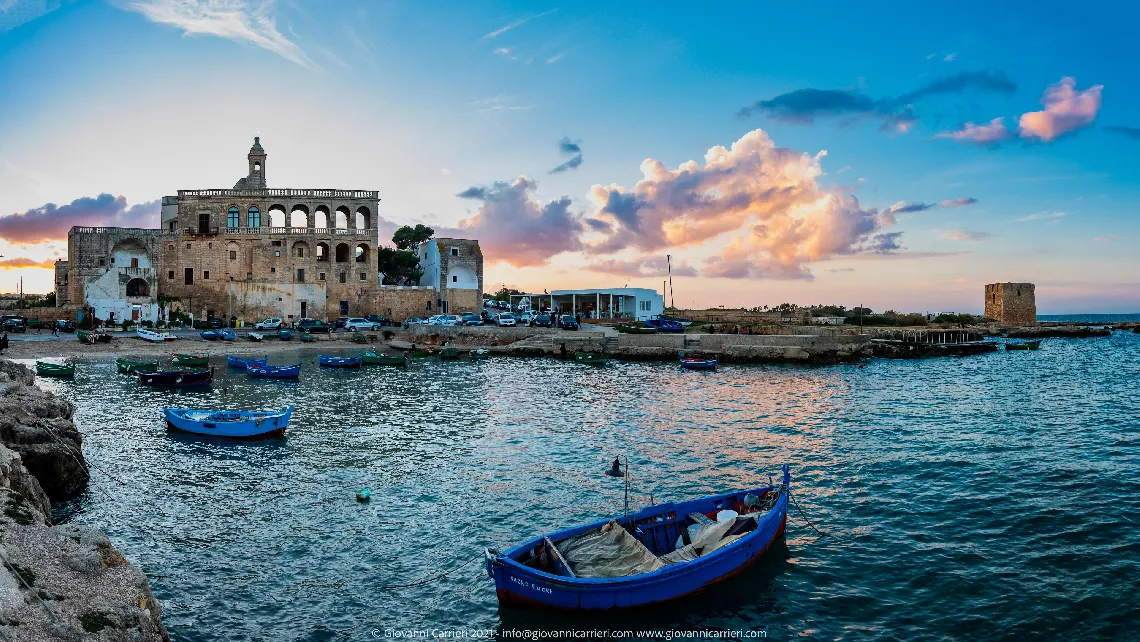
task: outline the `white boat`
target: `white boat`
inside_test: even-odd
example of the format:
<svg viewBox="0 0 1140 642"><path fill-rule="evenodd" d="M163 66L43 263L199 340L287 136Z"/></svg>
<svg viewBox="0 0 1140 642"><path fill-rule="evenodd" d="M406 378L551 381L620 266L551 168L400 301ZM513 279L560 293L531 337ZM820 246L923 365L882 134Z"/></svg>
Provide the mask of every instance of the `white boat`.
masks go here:
<svg viewBox="0 0 1140 642"><path fill-rule="evenodd" d="M174 341L177 338L172 334L164 332L160 332L140 327L135 330L138 338L149 341L156 342Z"/></svg>

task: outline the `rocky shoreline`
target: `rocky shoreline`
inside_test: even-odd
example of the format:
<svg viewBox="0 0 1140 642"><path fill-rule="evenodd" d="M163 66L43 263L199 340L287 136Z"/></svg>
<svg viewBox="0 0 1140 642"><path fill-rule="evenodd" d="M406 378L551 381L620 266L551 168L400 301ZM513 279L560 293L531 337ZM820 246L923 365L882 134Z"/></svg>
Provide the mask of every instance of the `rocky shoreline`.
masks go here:
<svg viewBox="0 0 1140 642"><path fill-rule="evenodd" d="M74 524L52 525L51 502L74 498L84 490L90 477L82 453L82 439L73 422L71 405L36 387L34 374L24 366L0 359L0 497L4 506L0 521L0 631L4 640L35 642L87 640L112 641L166 641L170 639L161 619L161 607L151 592L145 574L126 560L99 529Z"/></svg>

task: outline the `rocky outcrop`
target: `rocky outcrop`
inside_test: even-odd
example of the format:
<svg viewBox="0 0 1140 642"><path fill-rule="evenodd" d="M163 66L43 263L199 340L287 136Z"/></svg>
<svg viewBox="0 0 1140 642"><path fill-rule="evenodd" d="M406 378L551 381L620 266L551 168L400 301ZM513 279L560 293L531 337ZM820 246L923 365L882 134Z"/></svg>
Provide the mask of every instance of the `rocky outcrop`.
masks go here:
<svg viewBox="0 0 1140 642"><path fill-rule="evenodd" d="M51 501L62 501L77 496L87 485L89 475L82 453L82 439L72 420L73 409L69 403L43 391L34 386L34 375L25 366L6 360L0 360L0 442L19 454L25 468L38 479Z"/></svg>
<svg viewBox="0 0 1140 642"><path fill-rule="evenodd" d="M170 640L161 620L161 607L151 592L145 574L128 562L101 531L85 526L71 524L52 526L50 498L43 483L70 497L81 491L88 478L80 447L80 437L71 421L71 406L34 387L34 378L27 369L11 362L0 361L0 443L0 542L0 638L16 642L124 641L145 642ZM40 464L35 472L27 467L19 449L29 452ZM67 477L62 480L51 477L59 472ZM48 430L60 439L46 436ZM16 443L6 445L13 436Z"/></svg>

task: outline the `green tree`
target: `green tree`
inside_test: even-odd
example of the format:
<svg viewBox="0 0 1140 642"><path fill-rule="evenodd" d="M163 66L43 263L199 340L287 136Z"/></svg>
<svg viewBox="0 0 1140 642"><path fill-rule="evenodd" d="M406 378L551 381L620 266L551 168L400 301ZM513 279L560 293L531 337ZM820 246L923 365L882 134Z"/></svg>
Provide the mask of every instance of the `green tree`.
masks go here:
<svg viewBox="0 0 1140 642"><path fill-rule="evenodd" d="M510 297L513 295L521 295L525 293L522 291L504 286L493 295L488 298L499 301L510 301Z"/></svg>
<svg viewBox="0 0 1140 642"><path fill-rule="evenodd" d="M410 250L417 245L430 239L434 236L435 232L433 228L418 223L415 227L408 226L404 226L398 229L392 237L394 245L400 250Z"/></svg>
<svg viewBox="0 0 1140 642"><path fill-rule="evenodd" d="M377 252L378 264L378 270L383 276L382 284L387 285L417 285L423 274L423 270L419 264L419 258L414 251L389 248L379 248Z"/></svg>

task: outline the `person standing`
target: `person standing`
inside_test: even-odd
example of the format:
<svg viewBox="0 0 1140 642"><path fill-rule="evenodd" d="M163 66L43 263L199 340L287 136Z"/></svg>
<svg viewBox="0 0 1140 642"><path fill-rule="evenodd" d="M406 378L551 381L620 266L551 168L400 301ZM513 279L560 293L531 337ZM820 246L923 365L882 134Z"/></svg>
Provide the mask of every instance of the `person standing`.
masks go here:
<svg viewBox="0 0 1140 642"><path fill-rule="evenodd" d="M5 331L0 337L0 353L9 348L9 340L8 335Z"/></svg>

